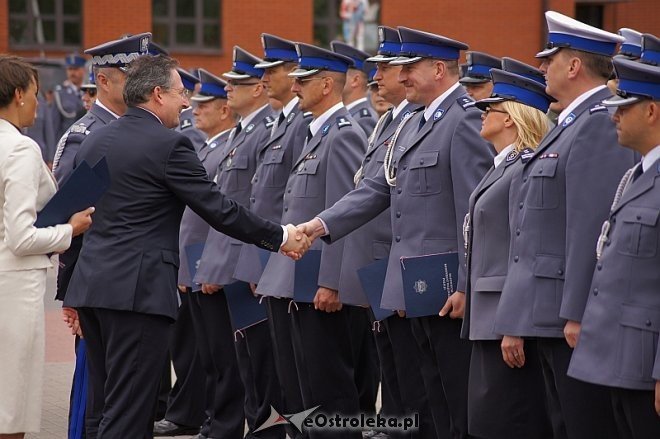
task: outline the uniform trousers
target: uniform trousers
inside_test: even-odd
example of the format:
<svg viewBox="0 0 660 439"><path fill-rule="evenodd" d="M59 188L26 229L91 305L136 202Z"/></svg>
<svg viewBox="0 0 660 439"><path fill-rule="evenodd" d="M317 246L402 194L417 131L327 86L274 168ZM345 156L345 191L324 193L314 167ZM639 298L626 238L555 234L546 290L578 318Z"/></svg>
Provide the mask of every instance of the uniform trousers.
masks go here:
<svg viewBox="0 0 660 439"><path fill-rule="evenodd" d="M275 363L282 399L282 407L276 407L280 413L289 414L297 413L304 410L293 349L291 329L292 324L289 312L289 306L291 299L287 298L265 297L268 317L267 322L269 329ZM299 432L287 424L285 428L288 435L293 438L300 436Z"/></svg>
<svg viewBox="0 0 660 439"><path fill-rule="evenodd" d="M277 376L270 337L270 333L267 321L263 321L235 333L235 347L238 360L239 370L245 391L245 414L249 429L248 438L255 438L284 439L285 433L283 426L273 426L255 433L254 431L267 421L271 413L271 407L278 408L282 407L282 401L279 382Z"/></svg>
<svg viewBox="0 0 660 439"><path fill-rule="evenodd" d="M394 352L385 321L376 321L371 311L370 316L377 354L380 367L381 389L381 406L380 413L385 416L398 417L403 416L404 412L394 358Z"/></svg>
<svg viewBox="0 0 660 439"><path fill-rule="evenodd" d="M355 383L358 390L360 412L371 415L376 413L375 405L380 381L380 366L373 333L371 329L371 320L370 316L371 312L369 308L357 306L348 307L349 326L353 350L355 374Z"/></svg>
<svg viewBox="0 0 660 439"><path fill-rule="evenodd" d="M617 388L610 388L610 393L614 414L614 419L616 424L620 439L655 439L660 438L660 418L654 408L655 390L636 390Z"/></svg>
<svg viewBox="0 0 660 439"><path fill-rule="evenodd" d="M411 320L394 315L385 319L381 323L385 328L385 332L391 346L392 356L391 360L382 364L383 376L392 372L386 373L386 370L392 369L398 384L401 408L400 416L411 416L419 413L419 427L418 431L402 432L387 431L390 436L396 438L427 439L437 438L435 425L425 388L420 366L422 362L422 354L412 332ZM391 362L391 366L386 365Z"/></svg>
<svg viewBox="0 0 660 439"><path fill-rule="evenodd" d="M225 293L221 290L213 294L204 294L199 291L190 293L190 305L200 358L207 377L207 383L210 383L213 390L210 407L206 411L211 420L203 426L201 433L209 438L236 439L243 439L245 419L244 410L245 395L239 372L229 312Z"/></svg>
<svg viewBox="0 0 660 439"><path fill-rule="evenodd" d="M89 387L86 422L86 438L93 439L134 438L139 439L153 437L153 424L161 375L153 371L160 371L167 357L168 337L172 320L164 316L139 313L135 312L83 307L78 309L79 318L87 347L87 363L89 375Z"/></svg>
<svg viewBox="0 0 660 439"><path fill-rule="evenodd" d="M538 350L543 373L550 417L555 439L575 439L596 438L600 439L617 438L616 428L613 418L613 413L608 388L583 382L567 376L567 372L571 356L573 351L563 338L537 338Z"/></svg>
<svg viewBox="0 0 660 439"><path fill-rule="evenodd" d="M471 347L470 342L460 338L462 320L447 317L429 316L410 319L413 333L421 352L421 371L436 429L438 439L448 438L457 439L469 438L467 424L467 403L468 381Z"/></svg>
<svg viewBox="0 0 660 439"><path fill-rule="evenodd" d="M178 311L177 320L171 328L170 343L170 352L173 367L177 378L169 394L166 411L164 418L179 425L192 426L200 426L204 421L205 417L206 398L205 375L198 352L190 304L190 295L186 293L180 293L181 304Z"/></svg>
<svg viewBox="0 0 660 439"><path fill-rule="evenodd" d="M510 368L502 359L501 340L473 340L470 368L468 398L468 427L470 435L485 439L552 439L552 431L547 414L543 377L535 340L526 340L524 345L525 363L522 368Z"/></svg>
<svg viewBox="0 0 660 439"><path fill-rule="evenodd" d="M304 408L309 409L320 405L319 411L331 415L356 416L359 411L359 400L354 378L353 356L351 343L347 305L337 312L329 313L315 310L313 304L305 303L296 303L291 313L294 355L301 389ZM362 439L361 431L333 431L314 429L309 432L310 439L331 438L335 437Z"/></svg>

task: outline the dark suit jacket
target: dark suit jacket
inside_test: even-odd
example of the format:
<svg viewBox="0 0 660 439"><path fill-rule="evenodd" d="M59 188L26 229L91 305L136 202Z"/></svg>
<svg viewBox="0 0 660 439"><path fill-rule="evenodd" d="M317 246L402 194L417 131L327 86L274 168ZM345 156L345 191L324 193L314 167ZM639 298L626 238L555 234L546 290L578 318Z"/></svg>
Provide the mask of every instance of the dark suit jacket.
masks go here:
<svg viewBox="0 0 660 439"><path fill-rule="evenodd" d="M256 216L230 199L226 198L208 177L188 138L163 126L154 115L140 108L129 108L126 114L117 121L89 135L76 159L94 164L103 157L107 159L111 180L109 189L97 204L92 227L85 235L84 244L65 299L65 306L90 307L139 312L167 316L175 320L178 306L176 287L178 264L178 236L182 213L186 204L213 227L231 236L273 251L278 249L282 241L283 232L280 226Z"/></svg>

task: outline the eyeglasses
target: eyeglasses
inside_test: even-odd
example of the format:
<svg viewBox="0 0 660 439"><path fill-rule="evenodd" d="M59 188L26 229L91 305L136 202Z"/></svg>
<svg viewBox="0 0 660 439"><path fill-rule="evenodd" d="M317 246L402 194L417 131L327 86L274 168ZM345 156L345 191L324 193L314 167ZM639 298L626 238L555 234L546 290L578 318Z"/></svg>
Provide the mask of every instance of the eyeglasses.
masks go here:
<svg viewBox="0 0 660 439"><path fill-rule="evenodd" d="M484 110L483 115L486 116L490 113L493 112L497 113L508 114L508 112L500 110L494 109L493 108L489 106Z"/></svg>
<svg viewBox="0 0 660 439"><path fill-rule="evenodd" d="M180 94L179 95L184 98L187 98L191 95L190 90L189 90L184 87L185 88L179 89L169 89L176 94Z"/></svg>
<svg viewBox="0 0 660 439"><path fill-rule="evenodd" d="M300 77L295 78L295 80L296 84L301 86L308 82L315 80L321 80L327 78L327 76L320 76L322 77L303 78L298 78Z"/></svg>
<svg viewBox="0 0 660 439"><path fill-rule="evenodd" d="M89 89L84 89L83 92L84 94L88 94L91 97L95 97L97 93L97 90L94 88L87 88Z"/></svg>

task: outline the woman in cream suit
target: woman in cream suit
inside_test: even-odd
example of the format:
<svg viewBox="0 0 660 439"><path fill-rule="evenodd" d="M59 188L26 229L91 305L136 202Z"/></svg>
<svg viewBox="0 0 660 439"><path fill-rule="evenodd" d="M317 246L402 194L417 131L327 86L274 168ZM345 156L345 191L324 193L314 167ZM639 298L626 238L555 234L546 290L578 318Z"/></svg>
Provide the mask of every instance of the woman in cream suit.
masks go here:
<svg viewBox="0 0 660 439"><path fill-rule="evenodd" d="M24 437L24 432L38 432L40 425L44 354L44 318L43 301L46 285L46 270L52 264L47 254L64 251L70 244L72 236L82 233L91 225L91 208L73 215L68 223L44 228L35 228L36 215L58 189L55 180L43 161L37 144L31 139L21 134L20 129L33 124L37 105L38 77L35 69L17 57L0 55L0 305L0 356L2 363L0 378L0 439L19 439Z"/></svg>

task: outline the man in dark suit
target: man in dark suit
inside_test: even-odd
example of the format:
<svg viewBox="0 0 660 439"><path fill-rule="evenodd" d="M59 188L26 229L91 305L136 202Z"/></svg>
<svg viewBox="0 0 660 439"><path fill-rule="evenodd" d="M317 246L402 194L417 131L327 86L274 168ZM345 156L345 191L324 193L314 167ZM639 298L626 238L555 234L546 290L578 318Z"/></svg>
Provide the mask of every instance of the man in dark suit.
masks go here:
<svg viewBox="0 0 660 439"><path fill-rule="evenodd" d="M143 56L133 61L127 73L124 96L128 109L124 118L88 136L76 160L95 163L104 158L108 164L112 184L97 205L96 228L89 230L65 299L65 305L77 308L82 328L88 341L88 364L91 392L96 396L91 403L102 405L100 419L87 419L87 433L89 438L152 437L153 419L161 368L166 359L169 328L177 313L178 230L184 207L188 205L208 223L230 235L272 251L303 252L309 243L291 225L284 227L259 218L224 196L208 177L188 138L170 129L178 125L180 111L189 104L174 60L161 56Z"/></svg>
<svg viewBox="0 0 660 439"><path fill-rule="evenodd" d="M634 152L618 147L614 125L601 101L612 95L605 85L611 73L611 58L623 38L549 10L545 15L549 31L547 48L538 54L547 81L546 92L558 101L561 110L556 125L543 139L531 158L514 171L509 207L511 237L508 270L494 322L495 333L517 338L519 355L525 343L537 343L544 379L554 437L581 438L589 437L608 438L616 436L605 388L578 381L567 376L568 364L579 332L592 274L596 263L594 250L600 226L605 219L620 178L635 161Z"/></svg>
<svg viewBox="0 0 660 439"><path fill-rule="evenodd" d="M626 173L620 183L608 217L603 226L597 249L598 260L591 283L590 292L582 322L582 330L568 369L569 376L588 382L608 386L619 437L641 439L660 438L660 350L658 344L658 334L660 330L660 297L658 293L660 256L660 238L658 217L660 212L660 67L616 57L614 63L618 81L617 96L603 101L604 105L617 107L613 119L616 123L619 143L640 153L643 157L642 162Z"/></svg>

